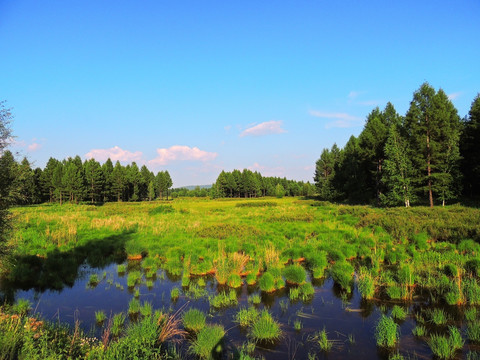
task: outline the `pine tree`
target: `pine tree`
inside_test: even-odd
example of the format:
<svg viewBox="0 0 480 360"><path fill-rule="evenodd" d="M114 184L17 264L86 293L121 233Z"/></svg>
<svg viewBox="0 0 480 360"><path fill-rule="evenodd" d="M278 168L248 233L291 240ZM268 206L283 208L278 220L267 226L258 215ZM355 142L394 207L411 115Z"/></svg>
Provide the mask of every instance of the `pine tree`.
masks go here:
<svg viewBox="0 0 480 360"><path fill-rule="evenodd" d="M321 199L330 201L335 199L337 196L333 183L333 180L335 176L335 169L338 164L340 153L340 151L335 143L331 150L324 148L320 157L317 161L316 164L314 180L317 187L318 193Z"/></svg>
<svg viewBox="0 0 480 360"><path fill-rule="evenodd" d="M105 178L105 183L103 191L103 200L104 202L111 201L116 198L113 189L113 173L114 167L112 162L110 158L108 158L104 164L102 165L102 169L104 180Z"/></svg>
<svg viewBox="0 0 480 360"><path fill-rule="evenodd" d="M124 193L126 182L125 170L122 166L118 160L117 160L113 169L111 176L112 186L112 190L113 194L115 194L117 201L118 202L122 201Z"/></svg>
<svg viewBox="0 0 480 360"><path fill-rule="evenodd" d="M480 94L478 94L473 101L468 116L464 120L464 129L461 137L460 146L460 150L462 159L461 164L461 170L463 175L464 195L471 197L480 197Z"/></svg>
<svg viewBox="0 0 480 360"><path fill-rule="evenodd" d="M437 93L428 83L424 83L415 93L406 116L405 125L407 139L411 145L410 156L417 171L416 178L417 188L428 193L430 207L434 207L434 195L439 196L443 204L446 200L456 195L454 189L454 181L459 160L458 144L461 126L457 111L441 88Z"/></svg>
<svg viewBox="0 0 480 360"><path fill-rule="evenodd" d="M408 208L413 199L412 188L413 166L408 156L409 152L406 141L400 135L397 124L393 123L390 127L389 134L385 147L385 155L384 166L382 176L382 182L386 188L386 193L381 195L382 203L386 205L396 206L402 203Z"/></svg>
<svg viewBox="0 0 480 360"><path fill-rule="evenodd" d="M153 180L152 179L149 183L148 188L148 200L151 201L154 199L155 199L155 188Z"/></svg>
<svg viewBox="0 0 480 360"><path fill-rule="evenodd" d="M84 169L85 177L87 185L87 192L92 204L100 200L103 189L105 183L104 174L102 170L101 166L93 157L84 163Z"/></svg>

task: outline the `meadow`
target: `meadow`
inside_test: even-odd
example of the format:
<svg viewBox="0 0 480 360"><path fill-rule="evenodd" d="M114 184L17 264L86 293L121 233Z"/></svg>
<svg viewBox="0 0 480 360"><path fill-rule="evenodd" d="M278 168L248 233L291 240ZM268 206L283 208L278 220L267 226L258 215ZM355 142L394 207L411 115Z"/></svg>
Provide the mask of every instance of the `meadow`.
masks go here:
<svg viewBox="0 0 480 360"><path fill-rule="evenodd" d="M480 210L461 206L429 209L423 207L382 209L365 206L338 205L299 198L227 199L179 198L174 200L136 203L108 203L102 206L48 204L13 208L15 229L9 245L14 250L2 278L1 291L4 301L0 319L0 358L68 357L73 358L241 358L347 358L393 358L436 357L445 359L458 357L479 358L480 328ZM66 300L83 297L97 300L68 320L52 323L51 318ZM49 309L42 296L54 304ZM62 339L52 344L48 338Z"/></svg>

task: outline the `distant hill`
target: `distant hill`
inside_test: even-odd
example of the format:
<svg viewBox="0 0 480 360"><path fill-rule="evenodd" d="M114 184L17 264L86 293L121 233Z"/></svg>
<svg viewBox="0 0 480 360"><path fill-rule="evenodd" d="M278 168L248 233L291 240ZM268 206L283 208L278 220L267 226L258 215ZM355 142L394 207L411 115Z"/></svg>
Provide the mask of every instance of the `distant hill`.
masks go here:
<svg viewBox="0 0 480 360"><path fill-rule="evenodd" d="M185 186L177 188L178 189L184 188L188 190L193 190L197 187L199 187L201 189L209 189L213 186L211 184L209 185L193 185Z"/></svg>

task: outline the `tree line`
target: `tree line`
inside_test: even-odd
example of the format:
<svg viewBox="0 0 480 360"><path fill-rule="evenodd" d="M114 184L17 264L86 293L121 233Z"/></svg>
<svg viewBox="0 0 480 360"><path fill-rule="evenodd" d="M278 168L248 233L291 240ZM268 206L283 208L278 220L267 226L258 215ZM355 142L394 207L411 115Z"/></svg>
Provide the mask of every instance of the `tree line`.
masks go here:
<svg viewBox="0 0 480 360"><path fill-rule="evenodd" d="M24 205L48 202L57 202L61 204L66 201L74 203L85 201L93 203L116 201L137 201L168 197L169 191L173 184L168 171L160 171L155 175L144 164L140 169L135 162L123 167L118 160L114 165L110 158L102 165L93 158L82 162L80 156L70 157L62 161L53 158L49 159L44 169L38 168L32 169L30 163L26 157L21 162L17 162L11 152L7 150L2 153L0 160L2 171L10 180L9 191L7 195L10 204Z"/></svg>
<svg viewBox="0 0 480 360"><path fill-rule="evenodd" d="M242 171L236 169L231 172L222 171L217 178L215 183L212 188L212 197L241 197L248 198L252 197L275 196L279 197L288 196L310 196L315 194L315 186L307 182L288 180L286 178L272 177L264 177L258 172L252 172L251 170L245 169Z"/></svg>
<svg viewBox="0 0 480 360"><path fill-rule="evenodd" d="M364 128L358 137L352 135L342 150L335 143L331 149L325 148L316 163L314 179L319 198L330 201L346 201L352 203L376 204L378 206L392 206L416 204L427 204L432 207L436 204L445 204L462 196L470 198L480 197L480 98L480 94L473 100L469 114L461 120L456 108L442 89L436 90L426 82L415 93L405 116L399 115L392 104L388 103L383 111L376 107L367 117Z"/></svg>

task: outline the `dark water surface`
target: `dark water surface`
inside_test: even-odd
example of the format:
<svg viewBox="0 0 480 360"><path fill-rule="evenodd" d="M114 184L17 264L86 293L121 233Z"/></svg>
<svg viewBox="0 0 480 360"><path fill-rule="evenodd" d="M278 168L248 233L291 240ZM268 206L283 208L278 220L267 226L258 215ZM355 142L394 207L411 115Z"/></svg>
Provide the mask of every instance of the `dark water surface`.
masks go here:
<svg viewBox="0 0 480 360"><path fill-rule="evenodd" d="M176 302L170 301L170 292L173 287L181 287L180 278L169 276L162 270L158 270L152 287L148 288L143 280L142 284L137 286L140 292L139 300L151 302L153 309L176 310L184 306L198 308L208 313L207 324L222 324L227 331L225 343L228 352L233 352L248 340L246 331L233 321L234 316L239 309L250 306L247 301L249 295L256 293L261 294L262 302L257 309L268 308L272 314L281 324L284 335L282 339L271 345L257 344L255 356L262 356L266 359L307 359L309 353L315 353L318 359L388 359L390 352L377 348L374 336L375 325L384 310L387 314L396 303L410 310L406 320L400 322L400 345L395 349L408 358L430 359L432 355L425 338L417 338L412 335L412 330L416 324L413 312L421 307L429 306L426 300L407 303L384 301L363 301L356 288L349 298L339 292L331 279L313 282L315 289L315 296L308 302L297 301L291 302L288 296L288 288L273 294L261 293L258 288L245 285L237 290L238 306L217 310L209 306L208 295L196 300L186 295L184 290ZM112 264L102 269L96 269L83 265L79 270L79 276L71 287L66 287L59 291L51 290L40 292L33 290L17 290L3 287L2 292L12 294L15 300L22 298L30 300L35 311L47 320L73 325L77 318L86 332L92 332L99 337L102 329L95 324L95 311L104 310L107 315L128 311L128 302L134 297L134 291L127 288L127 274L120 277L117 273L117 264ZM310 338L314 333L323 329L327 331L329 339L333 341L332 350L325 354ZM219 290L214 278L207 278L205 289L209 295L215 295ZM447 309L455 325L460 326L463 315L461 310ZM96 273L101 281L95 288L88 287L89 275ZM299 332L294 329L294 320L301 320L303 327ZM469 347L468 343L458 358L466 357ZM130 263L129 268L137 266ZM183 345L185 351L189 345Z"/></svg>

